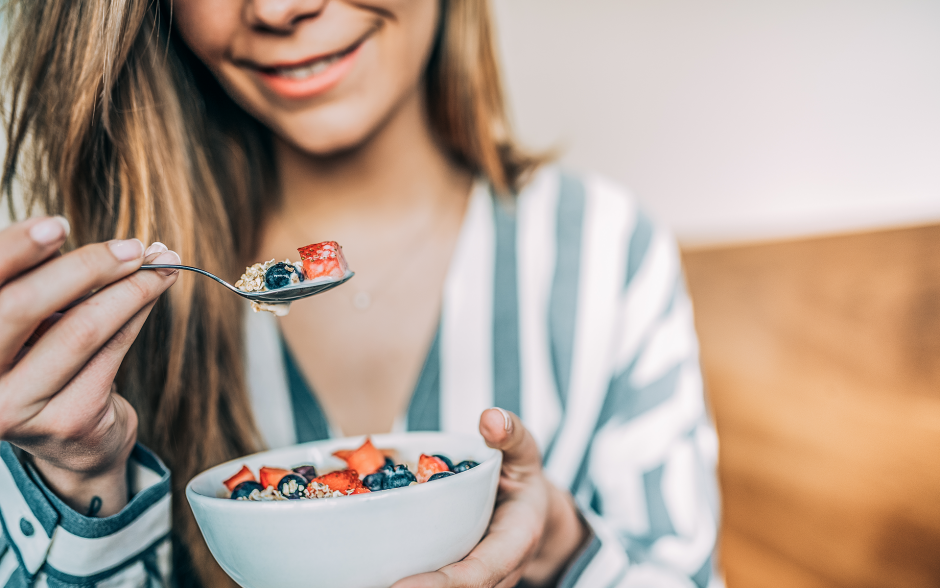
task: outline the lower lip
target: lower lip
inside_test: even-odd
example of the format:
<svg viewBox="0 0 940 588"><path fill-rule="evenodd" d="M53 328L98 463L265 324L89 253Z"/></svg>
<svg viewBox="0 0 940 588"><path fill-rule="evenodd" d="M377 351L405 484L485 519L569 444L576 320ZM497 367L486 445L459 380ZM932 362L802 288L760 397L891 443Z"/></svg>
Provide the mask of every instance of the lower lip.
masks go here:
<svg viewBox="0 0 940 588"><path fill-rule="evenodd" d="M311 98L323 94L337 85L352 68L361 49L361 45L351 52L331 65L325 70L315 75L299 80L264 72L258 72L260 78L273 92L285 98L294 100Z"/></svg>

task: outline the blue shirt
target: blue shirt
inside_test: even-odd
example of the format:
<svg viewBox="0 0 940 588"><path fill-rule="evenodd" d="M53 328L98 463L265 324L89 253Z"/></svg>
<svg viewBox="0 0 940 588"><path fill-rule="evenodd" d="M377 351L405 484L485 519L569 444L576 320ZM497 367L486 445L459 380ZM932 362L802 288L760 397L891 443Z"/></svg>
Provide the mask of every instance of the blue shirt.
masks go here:
<svg viewBox="0 0 940 588"><path fill-rule="evenodd" d="M545 473L556 485L570 490L591 530L591 541L563 574L563 587L645 586L719 588L724 585L712 567L718 520L716 478L717 440L706 413L691 304L685 292L678 252L670 236L645 217L630 194L600 178L571 176L549 166L538 173L512 202L495 198L482 181L475 186L445 281L440 324L407 410L396 421L395 429L476 433L480 412L494 405L519 413L543 451ZM137 586L169 577L169 474L157 458L138 446L130 463L142 482L129 506L113 518L92 520L72 511L44 487L36 474L23 467L8 444L3 444L0 468L0 587L66 583L89 584L108 578L110 586ZM284 347L272 316L247 312L246 368L255 420L270 448L342 434L327 418Z"/></svg>

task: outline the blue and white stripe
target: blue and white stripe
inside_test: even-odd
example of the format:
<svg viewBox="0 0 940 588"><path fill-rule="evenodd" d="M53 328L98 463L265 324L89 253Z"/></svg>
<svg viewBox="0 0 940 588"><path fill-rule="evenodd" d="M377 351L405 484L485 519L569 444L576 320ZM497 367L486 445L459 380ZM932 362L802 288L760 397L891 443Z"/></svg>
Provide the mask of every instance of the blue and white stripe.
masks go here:
<svg viewBox="0 0 940 588"><path fill-rule="evenodd" d="M132 501L119 513L109 518L93 518L81 516L66 505L51 492L32 467L22 465L10 443L0 443L0 519L4 536L0 543L0 587L122 586L162 586L168 580L171 569L170 556L170 480L168 471L154 455L139 445L131 453Z"/></svg>
<svg viewBox="0 0 940 588"><path fill-rule="evenodd" d="M718 518L715 473L717 441L706 413L691 304L685 292L678 252L671 238L639 210L632 196L602 178L571 176L549 167L539 172L513 201L496 199L483 181L475 185L445 283L440 323L408 410L398 418L398 428L475 433L481 411L495 404L518 412L544 452L546 473L556 485L570 489L592 531L591 541L566 572L560 585L569 588L637 587L642 586L719 588L724 584L712 568ZM66 509L6 448L0 474L0 513L5 531L0 543L0 586L82 583L113 586L145 585L169 569L169 478L154 457L142 454L143 468L157 477L128 507L134 515L88 535L93 522ZM245 319L248 333L247 370L257 422L268 447L276 447L337 434L285 350L272 316L249 313ZM27 538L19 528L21 518L33 527Z"/></svg>

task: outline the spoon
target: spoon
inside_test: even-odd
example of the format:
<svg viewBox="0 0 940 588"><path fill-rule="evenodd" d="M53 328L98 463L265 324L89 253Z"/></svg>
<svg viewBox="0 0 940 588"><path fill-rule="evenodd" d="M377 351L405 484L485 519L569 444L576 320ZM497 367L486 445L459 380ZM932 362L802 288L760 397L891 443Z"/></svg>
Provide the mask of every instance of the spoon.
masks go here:
<svg viewBox="0 0 940 588"><path fill-rule="evenodd" d="M258 292L245 292L211 273L202 269L190 266L169 264L144 264L139 269L159 269L166 268L191 271L211 278L235 293L251 301L277 304L289 302L318 294L331 289L347 281L355 275L353 271L347 270L344 276L339 279L324 277L293 284L277 289Z"/></svg>

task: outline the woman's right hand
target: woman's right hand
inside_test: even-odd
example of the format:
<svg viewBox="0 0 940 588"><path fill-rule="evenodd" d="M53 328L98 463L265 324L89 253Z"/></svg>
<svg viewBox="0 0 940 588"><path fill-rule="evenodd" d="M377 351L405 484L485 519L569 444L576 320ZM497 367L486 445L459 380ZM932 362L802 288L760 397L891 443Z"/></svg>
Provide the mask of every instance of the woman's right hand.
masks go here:
<svg viewBox="0 0 940 588"><path fill-rule="evenodd" d="M108 516L121 510L127 502L126 463L136 441L137 415L128 402L114 391L114 378L125 355L159 296L177 280L176 270L136 271L145 262L180 264L178 255L156 242L146 250L137 239L91 244L60 256L57 252L68 236L68 224L61 216L29 219L0 231L0 437L25 451L50 488L78 513L86 514L92 501L101 506L97 516Z"/></svg>

